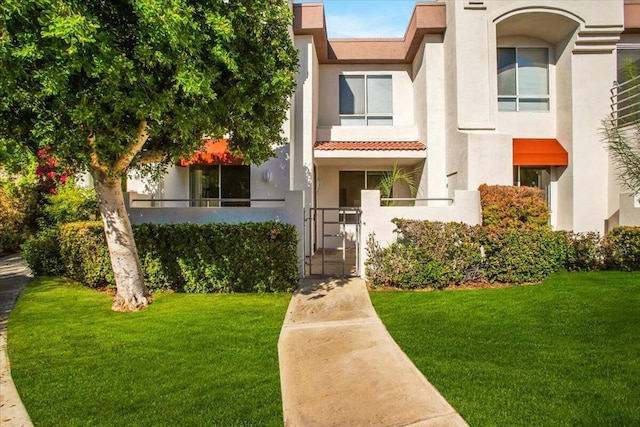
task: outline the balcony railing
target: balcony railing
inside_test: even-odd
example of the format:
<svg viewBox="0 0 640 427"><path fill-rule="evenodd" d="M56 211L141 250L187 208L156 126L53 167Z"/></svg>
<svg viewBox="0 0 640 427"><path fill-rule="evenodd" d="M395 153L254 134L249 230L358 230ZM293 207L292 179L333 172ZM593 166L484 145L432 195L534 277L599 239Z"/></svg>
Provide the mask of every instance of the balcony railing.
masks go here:
<svg viewBox="0 0 640 427"><path fill-rule="evenodd" d="M625 126L640 122L640 76L639 76L619 84L615 81L611 91L611 120L618 126Z"/></svg>
<svg viewBox="0 0 640 427"><path fill-rule="evenodd" d="M455 203L453 198L381 198L380 200L382 206L430 206L434 204L439 205L445 203L449 206L451 206Z"/></svg>
<svg viewBox="0 0 640 427"><path fill-rule="evenodd" d="M150 207L206 207L210 208L229 207L250 207L254 203L271 203L280 205L284 205L285 199L231 198L210 198L188 199L160 199L138 198L134 198L130 200L131 206L135 208Z"/></svg>

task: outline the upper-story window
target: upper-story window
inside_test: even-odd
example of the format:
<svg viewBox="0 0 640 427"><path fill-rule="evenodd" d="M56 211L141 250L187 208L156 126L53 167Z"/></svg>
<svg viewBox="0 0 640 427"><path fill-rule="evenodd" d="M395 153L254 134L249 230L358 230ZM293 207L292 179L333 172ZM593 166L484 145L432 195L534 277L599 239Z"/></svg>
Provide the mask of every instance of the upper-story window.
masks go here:
<svg viewBox="0 0 640 427"><path fill-rule="evenodd" d="M392 75L339 75L339 100L340 125L345 126L393 126L393 118Z"/></svg>
<svg viewBox="0 0 640 427"><path fill-rule="evenodd" d="M498 110L503 111L549 111L549 48L517 47L499 47L498 52L497 64L498 72Z"/></svg>
<svg viewBox="0 0 640 427"><path fill-rule="evenodd" d="M617 80L618 84L621 84L640 74L640 44L619 43L617 51Z"/></svg>

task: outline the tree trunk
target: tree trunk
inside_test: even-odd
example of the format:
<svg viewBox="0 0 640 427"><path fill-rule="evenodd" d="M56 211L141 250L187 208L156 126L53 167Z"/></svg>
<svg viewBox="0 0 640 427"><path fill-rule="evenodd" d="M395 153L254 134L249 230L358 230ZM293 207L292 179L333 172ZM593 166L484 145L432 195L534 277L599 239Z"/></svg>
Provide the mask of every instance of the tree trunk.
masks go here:
<svg viewBox="0 0 640 427"><path fill-rule="evenodd" d="M108 247L117 290L112 307L113 311L136 311L144 308L151 303L151 298L144 284L142 271L130 221L125 207L121 183L121 178L109 176L100 171L92 170Z"/></svg>

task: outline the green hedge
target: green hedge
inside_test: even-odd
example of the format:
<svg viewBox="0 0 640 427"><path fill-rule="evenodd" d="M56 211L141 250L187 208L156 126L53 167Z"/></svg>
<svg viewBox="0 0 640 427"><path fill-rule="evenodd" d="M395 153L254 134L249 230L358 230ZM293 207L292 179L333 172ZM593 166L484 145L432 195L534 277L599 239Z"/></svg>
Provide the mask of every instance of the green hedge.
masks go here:
<svg viewBox="0 0 640 427"><path fill-rule="evenodd" d="M189 224L160 225L144 224L133 228L148 286L153 289L175 288L189 292L201 293L212 292L268 292L293 290L297 285L298 272L297 261L297 234L294 226L277 222L235 224L213 223L205 225Z"/></svg>
<svg viewBox="0 0 640 427"><path fill-rule="evenodd" d="M379 248L373 235L368 242L369 259L366 264L367 276L373 286L391 286L405 289L428 288L439 288L471 282L496 282L520 284L530 282L539 282L553 272L563 268L578 271L598 270L606 268L621 270L640 270L640 227L617 227L603 239L596 233L582 233L554 232L546 227L525 227L508 229L486 226L469 226L464 224L394 219L398 236L397 242L386 248Z"/></svg>
<svg viewBox="0 0 640 427"><path fill-rule="evenodd" d="M45 229L28 238L22 246L22 256L34 274L40 276L56 276L63 275L65 270L60 254L59 235L58 229L53 228L51 229Z"/></svg>
<svg viewBox="0 0 640 427"><path fill-rule="evenodd" d="M115 282L106 245L102 223L98 221L89 221L85 222L74 222L60 226L59 238L60 254L66 276L93 288L113 286Z"/></svg>
<svg viewBox="0 0 640 427"><path fill-rule="evenodd" d="M297 263L297 234L294 226L275 222L262 223L212 224L203 225L191 224L157 225L145 224L134 226L134 234L147 287L152 291L172 289L178 291L199 293L216 292L269 292L293 290L297 285L298 270ZM101 222L79 222L64 225L60 228L59 237L60 258L65 275L92 287L114 286L114 281ZM51 274L33 254L37 248L35 240L32 246L25 248L25 258L36 274Z"/></svg>
<svg viewBox="0 0 640 427"><path fill-rule="evenodd" d="M477 235L479 228L475 227L470 227L462 223L448 223L424 221L417 221L394 219L393 221L397 229L399 244L420 248L426 257L437 264L440 275L440 279L431 285L435 287L439 287L481 279L480 271L477 267L482 261L482 255Z"/></svg>
<svg viewBox="0 0 640 427"><path fill-rule="evenodd" d="M615 228L606 235L603 246L604 246L605 261L607 268L611 269L627 271L636 271L640 270L640 227L621 226Z"/></svg>
<svg viewBox="0 0 640 427"><path fill-rule="evenodd" d="M485 226L480 234L480 241L486 255L480 266L488 280L492 282L512 283L519 284L529 282L537 282L563 267L567 251L567 241L564 236L543 228L519 229L499 229Z"/></svg>

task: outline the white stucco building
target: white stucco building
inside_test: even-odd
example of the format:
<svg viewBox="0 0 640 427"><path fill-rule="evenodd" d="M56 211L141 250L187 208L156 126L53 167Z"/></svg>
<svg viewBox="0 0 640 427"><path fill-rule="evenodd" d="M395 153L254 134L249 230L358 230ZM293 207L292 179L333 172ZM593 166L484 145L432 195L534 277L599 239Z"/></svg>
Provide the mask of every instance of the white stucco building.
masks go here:
<svg viewBox="0 0 640 427"><path fill-rule="evenodd" d="M631 196L623 193L616 182L615 172L602 140L601 122L611 111L611 91L625 60L640 61L640 5L638 1L544 0L449 0L434 2L417 2L403 39L328 39L322 3L294 4L293 38L301 60L297 88L283 132L291 143L277 150L278 157L260 166L241 166L224 155L224 142L210 143L210 156L171 167L163 181L150 187L133 178L129 183L132 221L228 221L276 218L297 223L305 237L300 250L308 256L319 248L361 248L372 230L383 244L393 239L391 218L404 217L473 223L480 222L478 185L489 184L538 186L546 192L553 229L604 232L619 224L640 225L640 208L634 208ZM395 184L392 197L415 199L398 201L394 207L382 207L376 190L384 174L397 166L414 175L418 192L412 195L405 183Z"/></svg>

